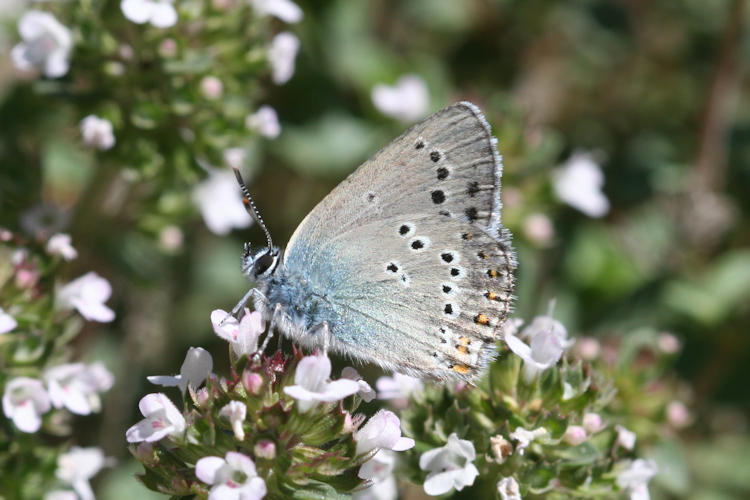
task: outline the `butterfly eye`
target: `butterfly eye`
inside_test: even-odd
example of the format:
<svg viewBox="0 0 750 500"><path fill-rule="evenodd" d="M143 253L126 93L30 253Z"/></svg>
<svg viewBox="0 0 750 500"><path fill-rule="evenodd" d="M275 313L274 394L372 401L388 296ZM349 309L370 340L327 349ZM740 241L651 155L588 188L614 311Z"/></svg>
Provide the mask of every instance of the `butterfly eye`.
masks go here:
<svg viewBox="0 0 750 500"><path fill-rule="evenodd" d="M253 273L256 277L269 274L275 269L278 259L278 251L271 252L266 249L264 252L256 257L253 262Z"/></svg>

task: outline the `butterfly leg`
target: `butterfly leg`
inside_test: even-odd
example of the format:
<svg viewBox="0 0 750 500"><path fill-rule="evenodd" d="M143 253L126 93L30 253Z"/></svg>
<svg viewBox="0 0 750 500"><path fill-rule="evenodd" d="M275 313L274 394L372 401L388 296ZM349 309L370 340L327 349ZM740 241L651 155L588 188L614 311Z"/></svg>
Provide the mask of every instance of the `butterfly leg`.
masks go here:
<svg viewBox="0 0 750 500"><path fill-rule="evenodd" d="M319 335L322 336L322 343L323 355L327 356L329 344L330 336L330 327L327 321L325 321L314 327L314 335L317 336Z"/></svg>
<svg viewBox="0 0 750 500"><path fill-rule="evenodd" d="M258 300L265 301L263 302L267 303L267 299L259 290L255 288L251 288L243 297L234 307L231 312L227 314L225 318L221 321L220 326L224 324L224 323L228 318L234 316L235 318L240 311L247 303L252 296L253 300L253 305L257 308L256 304Z"/></svg>
<svg viewBox="0 0 750 500"><path fill-rule="evenodd" d="M273 336L273 332L276 327L276 323L278 322L281 317L282 311L282 305L279 303L277 303L274 309L269 325L266 336L260 348L253 357L253 361L258 361L261 355L265 350L270 340Z"/></svg>

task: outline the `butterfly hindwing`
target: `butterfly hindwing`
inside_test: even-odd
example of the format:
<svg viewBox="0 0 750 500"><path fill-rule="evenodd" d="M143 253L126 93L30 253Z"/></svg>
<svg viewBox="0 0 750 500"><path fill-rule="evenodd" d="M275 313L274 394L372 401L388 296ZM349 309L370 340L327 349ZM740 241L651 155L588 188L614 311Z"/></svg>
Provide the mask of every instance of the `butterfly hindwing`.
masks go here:
<svg viewBox="0 0 750 500"><path fill-rule="evenodd" d="M496 332L509 314L515 262L507 231L500 226L500 161L488 125L477 108L466 102L444 109L410 129L358 169L315 208L295 232L286 251L283 266L292 275L302 275L319 297L324 297L322 317L327 318L332 336L331 349L380 364L385 368L438 379L473 378L492 357Z"/></svg>

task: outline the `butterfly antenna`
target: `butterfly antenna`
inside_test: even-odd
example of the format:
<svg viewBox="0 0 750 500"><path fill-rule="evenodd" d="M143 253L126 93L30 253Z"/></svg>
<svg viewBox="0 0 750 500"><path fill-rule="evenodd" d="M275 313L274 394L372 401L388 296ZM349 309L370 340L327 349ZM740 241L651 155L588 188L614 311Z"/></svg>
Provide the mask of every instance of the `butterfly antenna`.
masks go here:
<svg viewBox="0 0 750 500"><path fill-rule="evenodd" d="M273 246L270 233L265 224L246 186L239 170L235 167L233 168L234 172L243 194L243 203L247 212L256 220L264 232L268 243L269 252L273 252Z"/></svg>

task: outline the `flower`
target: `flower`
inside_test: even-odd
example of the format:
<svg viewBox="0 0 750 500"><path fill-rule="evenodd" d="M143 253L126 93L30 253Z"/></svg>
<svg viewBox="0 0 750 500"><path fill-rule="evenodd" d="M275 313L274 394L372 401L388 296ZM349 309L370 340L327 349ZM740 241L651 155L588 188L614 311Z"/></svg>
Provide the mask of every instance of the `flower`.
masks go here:
<svg viewBox="0 0 750 500"><path fill-rule="evenodd" d="M51 13L34 10L30 10L23 15L18 24L19 33L23 41L12 48L11 57L15 66L20 69L28 71L35 68L41 70L46 77L53 78L63 77L68 71L70 55L73 44L73 37L71 31L60 23Z"/></svg>
<svg viewBox="0 0 750 500"><path fill-rule="evenodd" d="M265 482L262 478L258 477L254 462L248 457L240 453L229 451L224 458L216 456L210 456L199 459L195 467L195 472L198 479L213 486L210 491L209 500L254 500L263 498L266 494L267 490Z"/></svg>
<svg viewBox="0 0 750 500"><path fill-rule="evenodd" d="M114 312L104 304L111 297L112 289L110 283L94 272L90 272L63 286L57 293L56 299L60 308L64 310L75 309L88 320L102 322L111 322L115 316Z"/></svg>
<svg viewBox="0 0 750 500"><path fill-rule="evenodd" d="M113 131L113 126L111 122L105 118L101 118L95 115L87 115L80 123L80 127L83 143L86 147L95 148L102 151L110 149L115 145L116 141Z"/></svg>
<svg viewBox="0 0 750 500"><path fill-rule="evenodd" d="M232 401L220 409L219 415L228 419L229 420L236 438L236 439L240 441L244 440L245 435L243 427L243 424L246 417L247 409L245 404L239 401Z"/></svg>
<svg viewBox="0 0 750 500"><path fill-rule="evenodd" d="M687 426L690 422L690 414L685 404L679 401L671 401L666 408L666 418L668 423L674 428L679 429Z"/></svg>
<svg viewBox="0 0 750 500"><path fill-rule="evenodd" d="M290 0L251 0L252 7L261 15L272 15L285 22L290 24L299 22L303 17L303 12L300 7Z"/></svg>
<svg viewBox="0 0 750 500"><path fill-rule="evenodd" d="M392 377L382 376L376 382L376 387L378 391L378 399L391 400L394 407L398 408L402 408L406 407L409 397L414 394L421 392L424 388L424 383L420 380L410 376L398 373L394 373Z"/></svg>
<svg viewBox="0 0 750 500"><path fill-rule="evenodd" d="M41 426L41 416L51 409L50 399L41 381L27 377L17 377L7 383L2 400L3 411L8 418L12 419L17 428L22 431L28 433L36 432Z"/></svg>
<svg viewBox="0 0 750 500"><path fill-rule="evenodd" d="M198 347L190 347L187 353L180 370L180 374L175 376L151 376L147 377L148 381L154 384L169 387L178 386L182 394L184 395L188 385L194 388L198 388L206 378L210 376L213 365L213 361L209 352L202 348Z"/></svg>
<svg viewBox="0 0 750 500"><path fill-rule="evenodd" d="M59 408L65 407L72 413L80 415L86 415L100 410L101 404L99 393L109 390L114 382L114 377L101 362L87 366L82 363L63 364L48 369L45 374L50 399L54 407Z"/></svg>
<svg viewBox="0 0 750 500"><path fill-rule="evenodd" d="M202 94L205 98L213 100L218 98L222 96L223 90L223 84L221 80L214 76L206 76L200 80L200 89Z"/></svg>
<svg viewBox="0 0 750 500"><path fill-rule="evenodd" d="M81 500L94 500L95 496L88 481L99 472L103 467L115 465L113 460L106 457L101 449L96 447L84 448L74 446L66 453L59 456L57 460L56 476L60 479L70 484L79 496Z"/></svg>
<svg viewBox="0 0 750 500"><path fill-rule="evenodd" d="M14 317L7 313L0 307L0 334L4 334L9 332L15 329L18 324Z"/></svg>
<svg viewBox="0 0 750 500"><path fill-rule="evenodd" d="M590 337L584 337L577 340L575 347L575 352L582 360L591 361L597 358L601 351L601 344L596 338Z"/></svg>
<svg viewBox="0 0 750 500"><path fill-rule="evenodd" d="M582 426L574 425L570 425L566 430L563 436L563 441L572 446L576 446L581 444L586 441L587 437L586 431Z"/></svg>
<svg viewBox="0 0 750 500"><path fill-rule="evenodd" d="M177 225L166 225L159 233L158 239L160 248L167 252L174 253L178 252L183 247L184 236L182 231Z"/></svg>
<svg viewBox="0 0 750 500"><path fill-rule="evenodd" d="M240 169L245 165L247 157L247 152L244 148L238 147L234 147L232 148L228 148L223 151L222 156L224 163L231 168L235 168Z"/></svg>
<svg viewBox="0 0 750 500"><path fill-rule="evenodd" d="M502 478L497 484L497 489L500 495L502 500L522 500L518 483L513 476Z"/></svg>
<svg viewBox="0 0 750 500"><path fill-rule="evenodd" d="M171 0L122 0L120 6L124 16L129 20L138 24L143 24L147 22L158 28L167 28L176 24L177 20L177 12Z"/></svg>
<svg viewBox="0 0 750 500"><path fill-rule="evenodd" d="M256 458L262 458L272 460L276 457L276 446L274 442L267 439L262 439L258 441L254 447L253 452Z"/></svg>
<svg viewBox="0 0 750 500"><path fill-rule="evenodd" d="M472 461L477 457L473 443L467 440L459 439L455 432L449 436L446 446L427 451L420 456L419 465L421 469L429 472L424 483L424 490L428 495L435 496L444 494L454 488L458 491L473 484L479 472Z"/></svg>
<svg viewBox="0 0 750 500"><path fill-rule="evenodd" d="M359 389L358 393L365 402L370 402L376 397L376 392L372 388L353 367L346 367L342 370L341 377L343 378L353 380L359 384Z"/></svg>
<svg viewBox="0 0 750 500"><path fill-rule="evenodd" d="M540 213L532 213L525 218L523 222L523 231L527 239L533 243L541 246L548 245L552 240L555 234L554 226L548 216Z"/></svg>
<svg viewBox="0 0 750 500"><path fill-rule="evenodd" d="M665 354L674 354L678 352L681 348L681 344L679 340L676 336L668 332L664 332L658 335L657 344L660 350Z"/></svg>
<svg viewBox="0 0 750 500"><path fill-rule="evenodd" d="M530 343L526 344L517 337L506 333L505 341L509 348L524 361L524 378L527 383L531 382L538 373L551 367L559 361L565 348L569 347L571 343L567 340L567 331L561 323L548 316L538 316L531 324L524 329L520 335L530 339Z"/></svg>
<svg viewBox="0 0 750 500"><path fill-rule="evenodd" d="M420 76L408 74L399 78L394 87L383 84L376 84L371 91L371 96L374 106L382 113L404 122L412 122L424 117L428 109L429 101L429 95L426 83Z"/></svg>
<svg viewBox="0 0 750 500"><path fill-rule="evenodd" d="M209 169L209 174L207 178L193 189L193 199L200 209L206 225L211 232L218 235L227 235L232 228L246 228L252 223L252 219L243 205L241 192L238 188L236 179L232 171Z"/></svg>
<svg viewBox="0 0 750 500"><path fill-rule="evenodd" d="M543 427L531 430L528 430L518 426L509 436L511 439L519 441L516 449L520 455L524 454L525 450L530 444L534 440L547 434L549 432Z"/></svg>
<svg viewBox="0 0 750 500"><path fill-rule="evenodd" d="M130 427L126 432L126 440L132 443L144 441L149 442L156 442L166 436L179 436L185 430L186 422L183 416L171 401L162 393L155 393L144 396L139 402L139 408L145 419Z"/></svg>
<svg viewBox="0 0 750 500"><path fill-rule="evenodd" d="M649 500L650 496L648 489L648 483L652 477L658 473L658 468L655 462L650 459L637 459L625 465L625 468L621 468L617 475L616 482L619 488L625 491L629 494L631 500Z"/></svg>
<svg viewBox="0 0 750 500"><path fill-rule="evenodd" d="M295 385L285 387L284 392L298 401L298 410L305 414L317 401L328 402L338 401L359 391L359 384L352 380L344 379L328 382L331 372L331 363L328 357L324 355L312 355L303 358L297 366L294 379Z"/></svg>
<svg viewBox="0 0 750 500"><path fill-rule="evenodd" d="M360 477L363 477L362 472L366 465L370 467L366 478L373 482L367 489L356 493L352 496L356 500L395 500L398 494L396 482L392 472L394 468L396 460L396 455L392 451L381 449L367 462L360 469Z"/></svg>
<svg viewBox="0 0 750 500"><path fill-rule="evenodd" d="M490 438L491 449L495 458L495 461L499 464L504 463L505 459L510 456L513 452L513 445L501 435L497 435Z"/></svg>
<svg viewBox="0 0 750 500"><path fill-rule="evenodd" d="M72 245L70 235L62 233L57 233L50 237L47 243L46 248L47 253L51 255L58 255L67 261L75 259L78 254L76 250Z"/></svg>
<svg viewBox="0 0 750 500"><path fill-rule="evenodd" d="M394 413L387 410L380 410L368 420L364 426L352 435L356 443L356 456L378 449L377 453L360 467L358 477L365 479L381 478L385 475L382 470L383 466L388 464L392 467L393 461L384 450L403 451L414 447L415 443L413 439L401 436L400 420Z"/></svg>
<svg viewBox="0 0 750 500"><path fill-rule="evenodd" d="M615 447L620 446L631 452L634 449L637 437L635 433L620 425L616 425L615 428L617 435L615 443Z"/></svg>
<svg viewBox="0 0 750 500"><path fill-rule="evenodd" d="M248 308L245 308L245 313L240 321L239 321L224 310L218 309L211 312L211 323L216 334L230 343L234 352L238 357L247 354L254 354L258 349L258 338L265 328L261 313L257 311L250 312Z"/></svg>
<svg viewBox="0 0 750 500"><path fill-rule="evenodd" d="M604 181L604 177L600 167L594 160L590 153L582 152L575 152L563 165L554 172L552 177L555 194L560 200L579 210L588 216L597 218L605 215L609 210L609 201L603 193L602 188Z"/></svg>
<svg viewBox="0 0 750 500"><path fill-rule="evenodd" d="M271 107L267 105L263 105L253 114L247 116L245 123L246 127L257 132L262 136L271 139L278 137L281 132L281 128L276 111Z"/></svg>
<svg viewBox="0 0 750 500"><path fill-rule="evenodd" d="M293 34L289 32L281 32L274 37L268 50L267 56L271 66L272 72L272 80L275 84L280 85L287 82L293 76L295 68L295 60L300 44L299 39Z"/></svg>
<svg viewBox="0 0 750 500"><path fill-rule="evenodd" d="M583 427L588 434L593 434L603 429L604 425L600 415L596 413L585 413L583 417Z"/></svg>
<svg viewBox="0 0 750 500"><path fill-rule="evenodd" d="M45 493L44 500L79 500L79 496L74 491L66 490L55 490Z"/></svg>

